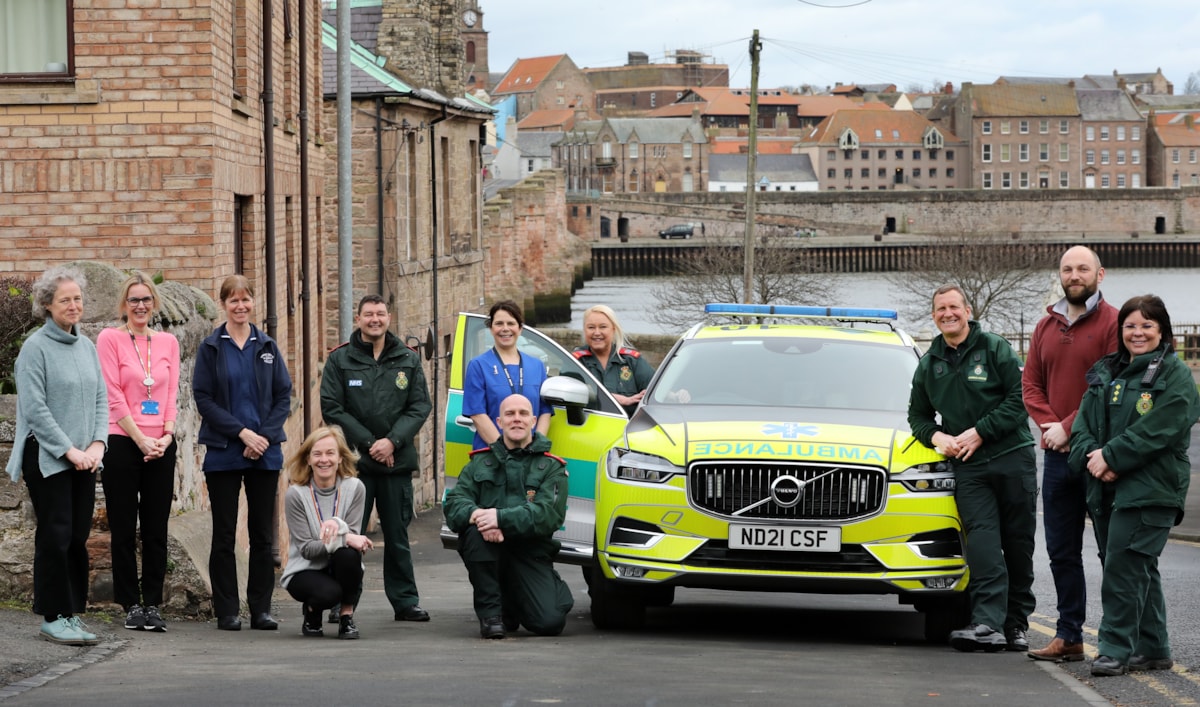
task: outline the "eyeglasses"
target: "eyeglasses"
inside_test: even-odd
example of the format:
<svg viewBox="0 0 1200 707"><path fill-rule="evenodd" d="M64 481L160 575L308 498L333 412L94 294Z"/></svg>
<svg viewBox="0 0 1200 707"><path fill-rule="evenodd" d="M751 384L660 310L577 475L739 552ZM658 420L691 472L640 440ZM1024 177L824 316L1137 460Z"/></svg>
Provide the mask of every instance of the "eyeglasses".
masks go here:
<svg viewBox="0 0 1200 707"><path fill-rule="evenodd" d="M1144 331L1152 331L1158 328L1158 324L1155 322L1146 322L1148 323L1136 324L1125 323L1122 328L1125 332L1129 332L1131 333L1139 330Z"/></svg>
<svg viewBox="0 0 1200 707"><path fill-rule="evenodd" d="M148 306L153 303L153 297L146 296L148 297L135 298L131 297L126 299L126 303L130 306L144 305Z"/></svg>

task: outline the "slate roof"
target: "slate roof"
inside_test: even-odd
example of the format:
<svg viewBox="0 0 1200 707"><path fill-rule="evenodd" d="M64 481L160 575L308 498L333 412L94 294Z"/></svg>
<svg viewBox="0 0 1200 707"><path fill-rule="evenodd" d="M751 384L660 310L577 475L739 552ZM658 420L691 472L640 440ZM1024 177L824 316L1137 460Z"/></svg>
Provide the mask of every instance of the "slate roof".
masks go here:
<svg viewBox="0 0 1200 707"><path fill-rule="evenodd" d="M808 155L792 154L783 155L769 154L759 154L756 160L756 182L765 177L772 182L816 182L817 178L810 159ZM716 154L709 157L709 182L745 182L747 167L747 154Z"/></svg>
<svg viewBox="0 0 1200 707"><path fill-rule="evenodd" d="M523 158L534 157L550 159L552 153L551 147L565 136L565 132L518 132L517 139L517 147L520 154Z"/></svg>
<svg viewBox="0 0 1200 707"><path fill-rule="evenodd" d="M374 53L377 49L378 28L382 18L382 0L353 0L351 4L351 38L370 52ZM336 28L337 24L336 1L323 3L322 20Z"/></svg>
<svg viewBox="0 0 1200 707"><path fill-rule="evenodd" d="M609 118L605 120L616 135L619 142L624 145L635 132L639 142L645 144L664 144L681 143L685 134L689 135L694 143L706 143L707 139L701 126L689 118Z"/></svg>
<svg viewBox="0 0 1200 707"><path fill-rule="evenodd" d="M1140 94L1134 97L1137 103L1159 110L1200 108L1200 95L1177 95L1155 94Z"/></svg>
<svg viewBox="0 0 1200 707"><path fill-rule="evenodd" d="M853 130L862 146L873 145L922 144L925 133L930 127L937 127L946 144L960 141L957 137L944 128L934 125L923 117L911 111L869 110L839 110L822 121L807 135L801 138L802 143L836 144L846 129Z"/></svg>
<svg viewBox="0 0 1200 707"><path fill-rule="evenodd" d="M533 92L553 69L565 58L565 54L530 58L518 59L492 91L492 95L511 93L518 93Z"/></svg>
<svg viewBox="0 0 1200 707"><path fill-rule="evenodd" d="M997 117L1076 116L1080 114L1075 88L1067 85L1049 84L994 84L990 85L964 85L960 98L972 101L974 117Z"/></svg>
<svg viewBox="0 0 1200 707"><path fill-rule="evenodd" d="M1143 118L1127 93L1119 89L1082 89L1077 91L1077 99L1081 115L1084 121L1141 121Z"/></svg>

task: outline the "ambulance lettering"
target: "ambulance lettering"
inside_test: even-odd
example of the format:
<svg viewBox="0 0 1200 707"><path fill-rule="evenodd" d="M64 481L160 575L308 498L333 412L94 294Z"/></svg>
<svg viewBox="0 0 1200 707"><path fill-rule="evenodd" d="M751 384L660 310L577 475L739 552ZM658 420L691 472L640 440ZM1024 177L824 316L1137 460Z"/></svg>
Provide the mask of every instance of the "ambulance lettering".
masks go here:
<svg viewBox="0 0 1200 707"><path fill-rule="evenodd" d="M692 444L691 452L694 457L726 456L733 457L796 457L883 464L884 459L877 449L825 444L804 443L732 442L697 442Z"/></svg>

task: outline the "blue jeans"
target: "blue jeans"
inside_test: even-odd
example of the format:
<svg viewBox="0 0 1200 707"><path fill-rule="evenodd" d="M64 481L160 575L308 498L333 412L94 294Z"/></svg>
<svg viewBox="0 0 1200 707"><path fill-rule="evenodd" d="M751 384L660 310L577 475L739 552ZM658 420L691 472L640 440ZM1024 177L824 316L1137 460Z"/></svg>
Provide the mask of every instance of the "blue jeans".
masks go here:
<svg viewBox="0 0 1200 707"><path fill-rule="evenodd" d="M1086 474L1071 471L1068 466L1068 454L1045 449L1042 484L1043 522L1047 552L1057 595L1057 607L1059 615L1055 636L1076 644L1083 641L1082 628L1086 611L1086 582L1082 558L1084 528L1086 515Z"/></svg>

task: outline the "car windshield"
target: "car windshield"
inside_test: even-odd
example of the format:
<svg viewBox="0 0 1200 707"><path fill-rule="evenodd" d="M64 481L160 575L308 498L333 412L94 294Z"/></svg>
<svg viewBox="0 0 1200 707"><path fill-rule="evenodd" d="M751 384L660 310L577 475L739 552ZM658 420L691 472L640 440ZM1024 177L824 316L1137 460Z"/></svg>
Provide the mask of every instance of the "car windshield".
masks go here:
<svg viewBox="0 0 1200 707"><path fill-rule="evenodd" d="M692 340L682 345L665 364L650 396L654 403L861 409L904 412L907 408L912 376L918 361L916 353L907 347L840 340L799 337L754 338Z"/></svg>

